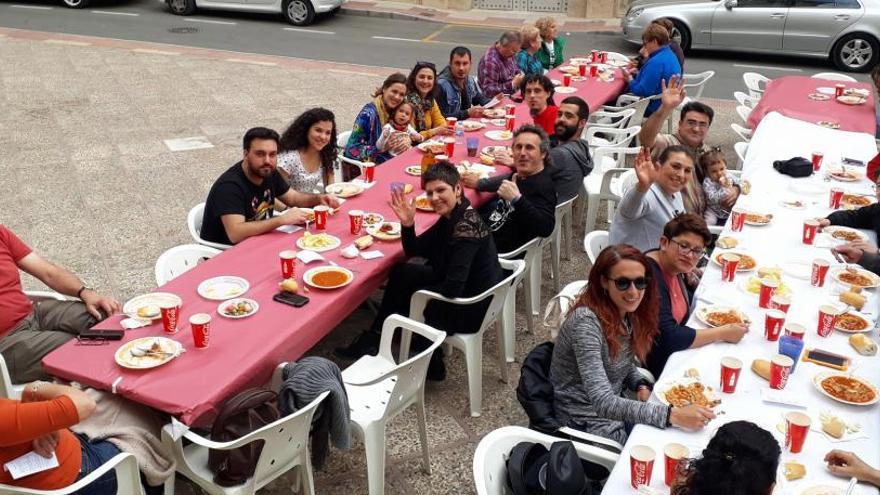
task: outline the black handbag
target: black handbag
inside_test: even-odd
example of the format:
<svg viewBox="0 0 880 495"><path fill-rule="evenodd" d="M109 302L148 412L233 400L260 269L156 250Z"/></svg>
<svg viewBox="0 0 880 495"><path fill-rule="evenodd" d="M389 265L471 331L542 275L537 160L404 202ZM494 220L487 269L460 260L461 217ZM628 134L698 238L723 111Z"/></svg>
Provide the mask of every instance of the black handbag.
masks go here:
<svg viewBox="0 0 880 495"><path fill-rule="evenodd" d="M601 490L599 480L607 478L609 472L605 468L591 462L580 459L572 441L559 441L552 444L549 450L541 444L530 442L521 442L512 448L507 464L507 481L514 495L590 495ZM590 474L598 476L593 478Z"/></svg>
<svg viewBox="0 0 880 495"><path fill-rule="evenodd" d="M795 157L788 160L779 160L774 162L773 165L774 169L783 174L796 178L807 177L813 174L813 166L811 161L802 157Z"/></svg>

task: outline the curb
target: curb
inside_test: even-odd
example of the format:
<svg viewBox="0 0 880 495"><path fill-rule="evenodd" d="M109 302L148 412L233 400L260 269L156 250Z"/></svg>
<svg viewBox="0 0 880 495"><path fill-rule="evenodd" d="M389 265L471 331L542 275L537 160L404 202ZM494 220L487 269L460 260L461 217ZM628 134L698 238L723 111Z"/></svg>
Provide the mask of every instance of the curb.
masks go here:
<svg viewBox="0 0 880 495"><path fill-rule="evenodd" d="M360 9L347 8L344 6L340 9L339 14L366 17L403 20L420 21L438 24L447 24L443 21L433 19L429 19L419 15L400 12L380 11L375 11Z"/></svg>

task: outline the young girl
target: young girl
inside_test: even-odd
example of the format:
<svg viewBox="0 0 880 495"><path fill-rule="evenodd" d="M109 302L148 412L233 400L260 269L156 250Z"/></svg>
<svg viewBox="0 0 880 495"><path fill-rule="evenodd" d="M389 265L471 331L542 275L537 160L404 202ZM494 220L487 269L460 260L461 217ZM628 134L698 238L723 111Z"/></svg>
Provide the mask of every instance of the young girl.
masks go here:
<svg viewBox="0 0 880 495"><path fill-rule="evenodd" d="M415 130L411 124L414 111L413 105L409 102L404 101L394 111L389 122L383 126L381 134L376 144L377 148L380 152L388 151L388 140L395 133L402 133L406 134L410 137L411 141L416 143L421 142L422 138L421 134ZM395 157L397 153L392 151L390 154Z"/></svg>
<svg viewBox="0 0 880 495"><path fill-rule="evenodd" d="M707 203L707 207L704 213L704 217L708 225L723 225L732 211L727 207L722 203L732 192L738 196L742 191L742 186L739 180L731 175L726 168L726 159L718 147L700 155L699 163L704 176L702 184Z"/></svg>

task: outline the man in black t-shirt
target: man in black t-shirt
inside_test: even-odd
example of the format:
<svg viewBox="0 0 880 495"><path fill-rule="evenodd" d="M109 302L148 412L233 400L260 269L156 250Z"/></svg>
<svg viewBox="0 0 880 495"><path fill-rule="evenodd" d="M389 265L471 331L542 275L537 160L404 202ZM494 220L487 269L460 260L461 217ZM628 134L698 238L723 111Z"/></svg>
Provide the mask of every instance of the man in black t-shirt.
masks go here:
<svg viewBox="0 0 880 495"><path fill-rule="evenodd" d="M308 194L292 190L276 169L279 136L276 131L262 127L249 129L243 138L243 159L224 172L213 185L206 201L200 235L203 240L224 244L235 244L253 236L272 231L281 226L304 223L307 217L305 212L295 206L307 207L324 204L333 208L340 206L338 199L330 195ZM273 216L276 199L290 207L284 214Z"/></svg>

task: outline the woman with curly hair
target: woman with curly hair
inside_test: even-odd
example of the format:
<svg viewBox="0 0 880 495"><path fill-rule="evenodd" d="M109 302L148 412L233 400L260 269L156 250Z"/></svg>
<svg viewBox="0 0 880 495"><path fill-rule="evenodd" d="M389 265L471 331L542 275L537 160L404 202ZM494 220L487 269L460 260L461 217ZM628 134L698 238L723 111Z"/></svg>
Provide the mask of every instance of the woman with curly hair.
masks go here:
<svg viewBox="0 0 880 495"><path fill-rule="evenodd" d="M437 135L448 135L453 133L453 129L447 126L436 99L437 86L436 81L436 68L434 64L429 62L417 62L406 80L407 94L405 100L413 105L414 111L412 118L412 125L421 135L424 140Z"/></svg>
<svg viewBox="0 0 880 495"><path fill-rule="evenodd" d="M701 457L690 462L684 473L680 475L672 485L671 495L768 495L773 492L781 451L778 443L771 433L748 421L734 421L721 426L702 453Z"/></svg>
<svg viewBox="0 0 880 495"><path fill-rule="evenodd" d="M537 53L538 58L541 62L544 69L549 70L561 65L565 59L563 53L565 45L565 39L558 36L558 28L556 20L553 17L548 16L538 19L535 23L535 27L539 30L541 41L541 48Z"/></svg>
<svg viewBox="0 0 880 495"><path fill-rule="evenodd" d="M574 304L561 328L554 347L550 369L550 380L554 387L554 408L560 424L624 443L634 423L648 424L660 428L675 426L691 429L701 429L714 415L710 409L696 405L677 407L647 402L651 394L650 382L637 370L635 360L644 361L658 332L658 293L652 270L645 255L630 245L620 244L607 247L598 256L588 276L588 283ZM636 393L636 401L621 396L625 388Z"/></svg>
<svg viewBox="0 0 880 495"><path fill-rule="evenodd" d="M297 117L284 132L281 138L277 163L279 172L294 190L306 193L323 193L324 186L332 182L333 167L337 159L336 139L337 134L334 114L329 110L319 107L307 110Z"/></svg>

